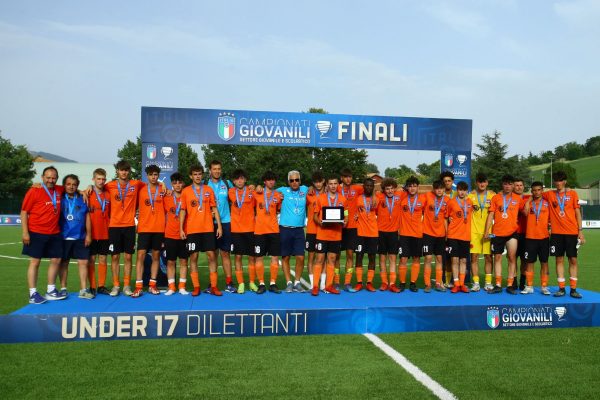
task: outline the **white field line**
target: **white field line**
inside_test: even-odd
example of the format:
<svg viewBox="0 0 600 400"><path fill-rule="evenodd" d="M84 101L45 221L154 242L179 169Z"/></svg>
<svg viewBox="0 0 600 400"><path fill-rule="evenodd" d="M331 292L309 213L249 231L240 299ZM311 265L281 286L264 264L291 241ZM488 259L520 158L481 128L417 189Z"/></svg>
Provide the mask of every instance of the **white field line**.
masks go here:
<svg viewBox="0 0 600 400"><path fill-rule="evenodd" d="M457 400L456 396L442 386L413 364L401 354L394 349L374 334L366 333L363 335L372 342L377 347L402 367L418 381L428 389L436 396L440 399L445 400Z"/></svg>
<svg viewBox="0 0 600 400"><path fill-rule="evenodd" d="M13 243L0 243L0 246L7 245L14 245L23 243L21 242L15 242Z"/></svg>

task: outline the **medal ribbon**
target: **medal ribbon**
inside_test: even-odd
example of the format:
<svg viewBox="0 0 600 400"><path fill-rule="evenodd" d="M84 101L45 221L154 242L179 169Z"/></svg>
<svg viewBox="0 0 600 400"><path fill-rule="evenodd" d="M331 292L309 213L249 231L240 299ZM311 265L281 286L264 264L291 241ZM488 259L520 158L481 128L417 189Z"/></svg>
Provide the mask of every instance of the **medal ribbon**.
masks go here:
<svg viewBox="0 0 600 400"><path fill-rule="evenodd" d="M512 197L512 194L508 194L503 196L503 213L507 214L508 212L508 206L509 206L511 201L510 197ZM506 199L509 198L508 202L507 203Z"/></svg>
<svg viewBox="0 0 600 400"><path fill-rule="evenodd" d="M365 207L366 213L369 214L371 209L372 203L372 197L367 206L366 196L363 193L363 203Z"/></svg>
<svg viewBox="0 0 600 400"><path fill-rule="evenodd" d="M459 206L463 211L463 218L466 223L467 217L467 206L466 197L463 201L463 203L462 205L459 197L456 197L456 200Z"/></svg>
<svg viewBox="0 0 600 400"><path fill-rule="evenodd" d="M333 204L331 202L331 197L329 195L327 196L328 204L330 207L335 206L337 206L338 198L338 193L336 193L335 198Z"/></svg>
<svg viewBox="0 0 600 400"><path fill-rule="evenodd" d="M411 216L414 212L418 198L418 194L414 196L414 200L411 205L411 197L409 194L408 199L408 205Z"/></svg>
<svg viewBox="0 0 600 400"><path fill-rule="evenodd" d="M244 185L243 193L241 199L239 198L238 194L238 190L237 187L235 191L236 199L236 203L238 207L239 208L241 209L245 201L246 193L246 188Z"/></svg>
<svg viewBox="0 0 600 400"><path fill-rule="evenodd" d="M264 193L265 208L267 213L269 213L269 206L275 194L275 190L271 191L271 196L269 197L267 197L267 191L265 188Z"/></svg>
<svg viewBox="0 0 600 400"><path fill-rule="evenodd" d="M122 205L122 207L124 210L126 197L129 190L130 184L130 182L128 181L126 186L124 192L122 192L120 183L118 181L117 183L119 195L121 199Z"/></svg>
<svg viewBox="0 0 600 400"><path fill-rule="evenodd" d="M158 186L157 185L156 190L153 198L152 196L150 186L148 183L147 187L148 195L152 211L154 211L154 205L159 192Z"/></svg>
<svg viewBox="0 0 600 400"><path fill-rule="evenodd" d="M480 199L479 193L476 193L477 197L477 199L481 212L482 216L486 204L487 198L487 190L484 190L483 203Z"/></svg>
<svg viewBox="0 0 600 400"><path fill-rule="evenodd" d="M392 201L390 206L390 204L388 200L390 199L386 196L385 200L387 205L390 219L392 218L392 215L395 202L395 195L394 195L391 197Z"/></svg>
<svg viewBox="0 0 600 400"><path fill-rule="evenodd" d="M49 190L44 183L42 186L50 198L51 201L54 209L55 214L57 210L57 203L56 190L54 190L53 195L51 195Z"/></svg>
<svg viewBox="0 0 600 400"><path fill-rule="evenodd" d="M105 211L107 201L106 200L103 196L100 196L99 191L96 190L96 188L94 188L94 191L98 202L101 206L101 210L103 214Z"/></svg>
<svg viewBox="0 0 600 400"><path fill-rule="evenodd" d="M65 198L67 200L68 208L67 215L72 215L74 218L74 213L76 202L77 196L78 195L74 194L72 199L68 196L70 195L66 195Z"/></svg>
<svg viewBox="0 0 600 400"><path fill-rule="evenodd" d="M439 203L438 205L437 196L434 200L434 216L437 220L440 211L443 204L443 195L440 199Z"/></svg>
<svg viewBox="0 0 600 400"><path fill-rule="evenodd" d="M178 200L174 192L173 195L173 199L176 206L176 208L175 215L177 219L179 216L180 211L182 203L181 202L181 198Z"/></svg>
<svg viewBox="0 0 600 400"><path fill-rule="evenodd" d="M196 185L194 184L192 184L192 189L194 193L198 200L199 206L198 205L198 210L202 210L203 202L203 195L204 189L202 184L198 186L200 186L200 190L198 193L196 190Z"/></svg>
<svg viewBox="0 0 600 400"><path fill-rule="evenodd" d="M556 190L556 196L558 204L560 209L561 215L564 215L565 206L566 198L566 189L562 197L561 198L560 194L558 190Z"/></svg>
<svg viewBox="0 0 600 400"><path fill-rule="evenodd" d="M540 216L543 203L543 199L540 199L537 210L535 201L532 201L532 210L533 210L536 217L536 224L539 220L539 216Z"/></svg>

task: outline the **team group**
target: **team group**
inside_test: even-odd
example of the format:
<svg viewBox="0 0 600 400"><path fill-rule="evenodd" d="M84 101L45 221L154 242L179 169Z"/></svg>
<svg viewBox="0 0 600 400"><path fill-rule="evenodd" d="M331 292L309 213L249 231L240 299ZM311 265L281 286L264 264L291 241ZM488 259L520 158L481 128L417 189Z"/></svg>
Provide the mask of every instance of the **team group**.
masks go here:
<svg viewBox="0 0 600 400"><path fill-rule="evenodd" d="M381 191L375 191L375 182L368 177L361 185L352 185L352 172L346 168L338 175L325 176L320 172L313 173L311 187L302 185L299 171L288 172L288 186L275 188L276 175L270 171L264 172L261 186L247 185L247 173L242 169L235 170L229 180L222 178L222 163L214 160L209 164L208 179L204 180L204 168L199 165L190 168L191 185L185 187L183 176L177 172L170 176L172 191L159 181L160 168L152 164L145 169L148 183L130 179L131 166L124 160L116 164L117 179L107 182L106 170L98 169L93 172L93 185L80 191L78 176L65 175L62 186L57 185L58 171L53 167L44 168L41 185L30 188L22 205L23 254L30 256L28 272L29 302L35 304L67 298L67 266L71 259L77 260L81 289L78 297L92 299L96 293L117 296L121 293L120 262L124 254L123 294L138 298L143 292L144 260L148 252L152 259L148 293L160 295L156 282L162 249L166 252L168 288L164 295L189 295L186 289L188 272L193 286L192 297L201 294L198 264L200 251L206 254L210 282L205 292L219 296L217 264L220 255L225 277L226 291L243 294L247 288L259 295L266 292L281 293L277 283L281 257L287 292L305 292L302 282L306 253L312 295L368 290L377 291L373 284L378 256L382 291L403 292L406 288L409 260L411 264L408 289L415 293L423 257L425 292L451 289L451 293L480 291L479 258L484 255L485 289L488 293L502 293L502 257L505 250L508 266L507 293L533 294L534 264L539 258L541 266L541 293L548 296L549 256L555 256L559 290L553 296L565 296L564 256L568 259L571 297L582 298L577 289L577 247L584 242L577 192L566 188L566 175L561 170L552 175L556 190L544 191L541 182L531 184L531 195L524 195L524 181L507 176L502 178L502 192L497 194L489 189L485 174L477 174L475 189L469 194L466 182L459 182L454 190L454 175L444 171L428 193L419 193L419 180L411 176L400 189L394 179L386 178L381 182ZM49 258L47 294L43 297L37 290L37 276L41 258ZM343 223L323 223L323 210L329 207L343 208ZM131 289L132 261L136 245L136 214L137 218L136 285ZM344 282L340 276L340 253L346 253ZM111 291L105 286L109 259L113 282ZM270 256L268 288L265 282L265 256ZM465 284L469 256L472 284L470 288ZM179 263L179 285L174 285L177 259ZM363 257L367 254L367 276L364 282ZM247 259L248 279L244 279L244 255ZM518 258L520 262L520 285L517 278ZM236 272L237 288L233 283L232 272ZM292 257L296 260L293 273L290 264ZM432 281L432 267L435 259L435 277Z"/></svg>

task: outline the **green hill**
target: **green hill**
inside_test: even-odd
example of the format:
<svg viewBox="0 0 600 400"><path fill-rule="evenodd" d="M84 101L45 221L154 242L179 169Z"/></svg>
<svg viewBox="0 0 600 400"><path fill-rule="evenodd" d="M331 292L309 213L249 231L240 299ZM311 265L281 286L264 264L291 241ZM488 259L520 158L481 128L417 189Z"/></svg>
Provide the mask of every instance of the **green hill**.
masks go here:
<svg viewBox="0 0 600 400"><path fill-rule="evenodd" d="M577 172L577 178L581 187L585 187L596 181L600 180L600 155L578 159L566 162L575 168ZM530 167L532 177L536 180L542 180L543 171L550 167L549 163L545 164L535 165Z"/></svg>

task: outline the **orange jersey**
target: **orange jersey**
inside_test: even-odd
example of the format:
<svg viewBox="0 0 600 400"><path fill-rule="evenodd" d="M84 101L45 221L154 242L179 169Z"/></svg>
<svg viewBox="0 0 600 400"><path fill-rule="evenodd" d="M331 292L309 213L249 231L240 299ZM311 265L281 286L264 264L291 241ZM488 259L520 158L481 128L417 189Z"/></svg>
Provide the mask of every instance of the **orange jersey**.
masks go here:
<svg viewBox="0 0 600 400"><path fill-rule="evenodd" d="M105 190L109 192L110 196L111 206L110 220L109 227L126 227L135 226L135 217L138 201L139 192L146 186L144 182L136 180L130 180L127 184L120 186L117 180L109 181L105 186Z"/></svg>
<svg viewBox="0 0 600 400"><path fill-rule="evenodd" d="M441 199L438 199L433 192L425 193L425 207L423 217L423 233L433 237L446 237L446 232L445 221L448 204L450 200L449 196L443 195ZM436 218L436 208L439 210Z"/></svg>
<svg viewBox="0 0 600 400"><path fill-rule="evenodd" d="M401 192L401 211L399 235L404 236L422 238L423 234L423 214L426 203L426 198L424 194L417 194L413 196L409 196L407 192Z"/></svg>
<svg viewBox="0 0 600 400"><path fill-rule="evenodd" d="M281 204L283 197L280 193L274 190L267 195L265 188L262 194L255 196L255 209L256 213L255 226L254 234L260 234L279 233L279 227L277 218L277 214L281 207ZM268 203L268 212L266 206Z"/></svg>
<svg viewBox="0 0 600 400"><path fill-rule="evenodd" d="M194 188L194 184L184 188L181 195L182 201L182 210L186 211L184 230L186 234L203 233L214 232L212 208L216 206L216 200L213 190L207 185L202 184L195 192Z"/></svg>
<svg viewBox="0 0 600 400"><path fill-rule="evenodd" d="M317 203L318 197L324 192L318 193L315 189L315 193L307 195L307 202L306 200L307 208L307 221L306 234L316 234L318 226L317 225L312 217L314 214Z"/></svg>
<svg viewBox="0 0 600 400"><path fill-rule="evenodd" d="M165 235L165 238L176 239L181 239L180 232L180 226L179 213L182 207L182 200L181 196L178 198L175 197L175 192L169 196L165 196L162 203L163 204L166 222L164 231Z"/></svg>
<svg viewBox="0 0 600 400"><path fill-rule="evenodd" d="M525 217L527 218L526 233L526 238L531 239L544 239L549 237L549 230L548 230L550 210L550 203L542 198L538 200L531 199L529 214Z"/></svg>
<svg viewBox="0 0 600 400"><path fill-rule="evenodd" d="M365 237L379 237L377 218L377 210L380 205L374 193L369 199L364 194L354 198L354 200L356 209L357 231L358 236Z"/></svg>
<svg viewBox="0 0 600 400"><path fill-rule="evenodd" d="M447 239L455 239L465 241L471 241L471 222L473 211L473 205L471 199L466 197L461 201L457 196L449 201L446 212L446 217L450 219L448 226Z"/></svg>
<svg viewBox="0 0 600 400"><path fill-rule="evenodd" d="M338 190L346 200L348 205L348 209L349 215L347 226L344 228L357 228L357 222L355 219L356 214L357 214L355 198L363 194L364 191L362 185L351 185L348 189L342 185L340 185Z"/></svg>
<svg viewBox="0 0 600 400"><path fill-rule="evenodd" d="M378 230L381 232L397 232L399 229L401 209L400 203L401 197L400 192L396 193L391 197L387 197L384 193L380 192L376 194L376 196L379 206L377 208L377 218Z"/></svg>
<svg viewBox="0 0 600 400"><path fill-rule="evenodd" d="M110 219L110 194L106 191L99 192L98 194L94 188L92 193L89 197L89 203L88 205L91 222L91 231L93 240L108 240L108 230ZM104 208L102 205L103 202Z"/></svg>
<svg viewBox="0 0 600 400"><path fill-rule="evenodd" d="M552 233L561 234L577 235L579 232L580 226L578 226L575 210L580 208L578 194L573 190L566 190L558 195L556 190L543 192L543 198L549 202L550 208L550 221ZM561 204L564 200L564 215L561 214Z"/></svg>
<svg viewBox="0 0 600 400"><path fill-rule="evenodd" d="M528 220L527 216L520 212L518 217L517 224L518 224L517 233L521 234L525 234ZM531 195L517 195L521 197L521 202L523 206L527 201L530 196Z"/></svg>
<svg viewBox="0 0 600 400"><path fill-rule="evenodd" d="M505 196L503 193L498 193L492 197L489 213L493 213L493 219L494 223L491 232L497 236L504 237L510 236L516 232L518 227L518 220L519 210L522 209L522 204L520 196L513 193ZM504 208L506 202L506 211Z"/></svg>
<svg viewBox="0 0 600 400"><path fill-rule="evenodd" d="M333 207L338 207L343 206L345 211L348 209L348 204L346 199L339 193L337 199L333 198L329 199L329 193L321 193L318 197L314 206L313 213L309 219L311 219L316 214L320 216L322 212L322 208L330 206ZM333 223L327 223L322 226L319 226L315 223L317 227L316 237L318 240L331 241L341 241L342 235L343 224Z"/></svg>
<svg viewBox="0 0 600 400"><path fill-rule="evenodd" d="M37 188L30 188L27 192L23 201L21 209L27 212L28 216L28 231L47 235L60 233L59 221L61 206L61 200L63 192L62 186L55 186L54 190L49 190L50 196L43 187ZM53 203L54 197L56 200L56 209Z"/></svg>
<svg viewBox="0 0 600 400"><path fill-rule="evenodd" d="M163 204L165 193L160 186L156 186L153 190L148 183L145 190L141 190L138 196L138 210L139 210L137 231L141 233L163 233L165 230L165 214ZM150 190L150 195L147 191Z"/></svg>
<svg viewBox="0 0 600 400"><path fill-rule="evenodd" d="M235 233L254 232L255 226L255 193L246 187L241 190L234 187L229 189L228 196L231 203L231 232ZM244 190L247 192L244 195Z"/></svg>

